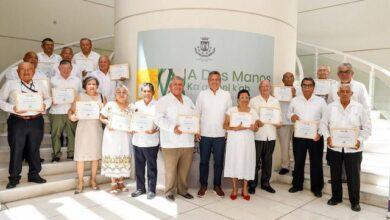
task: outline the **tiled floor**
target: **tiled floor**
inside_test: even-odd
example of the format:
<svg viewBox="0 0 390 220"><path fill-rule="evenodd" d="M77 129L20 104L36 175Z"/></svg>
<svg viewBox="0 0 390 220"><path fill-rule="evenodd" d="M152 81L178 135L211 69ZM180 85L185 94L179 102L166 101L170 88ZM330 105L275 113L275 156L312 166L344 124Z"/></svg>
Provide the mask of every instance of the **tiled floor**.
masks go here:
<svg viewBox="0 0 390 220"><path fill-rule="evenodd" d="M147 200L145 195L135 199L129 197L129 193L124 193L114 196L107 192L109 185L104 185L100 191L85 190L83 194L75 195L71 191L4 204L7 209L0 212L0 219L4 220L13 219L92 219L195 219L205 220L232 219L296 219L300 220L309 219L367 219L372 220L385 219L387 213L385 209L362 204L362 211L358 213L350 210L348 201L333 207L326 205L329 195L324 195L323 198L317 199L308 191L291 194L287 192L289 186L275 183L273 185L278 192L274 195L258 189L256 195L251 197L251 201L246 201L240 198L233 202L227 197L223 199L217 197L212 191L208 191L204 198L196 198L192 200L177 197L175 202L169 202L161 195L163 191L159 190L158 195L154 200ZM134 189L134 183L129 184L130 191ZM196 189L191 189L189 193L196 194Z"/></svg>

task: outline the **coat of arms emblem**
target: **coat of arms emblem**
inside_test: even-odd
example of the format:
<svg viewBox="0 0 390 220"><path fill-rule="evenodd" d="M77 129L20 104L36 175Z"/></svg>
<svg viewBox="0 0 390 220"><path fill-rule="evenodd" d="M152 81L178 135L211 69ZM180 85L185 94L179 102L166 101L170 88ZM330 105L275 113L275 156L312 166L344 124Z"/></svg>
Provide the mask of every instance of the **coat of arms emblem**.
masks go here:
<svg viewBox="0 0 390 220"><path fill-rule="evenodd" d="M208 37L202 37L200 43L200 45L195 47L195 51L199 56L204 57L208 57L215 53L215 47L210 47L210 42Z"/></svg>

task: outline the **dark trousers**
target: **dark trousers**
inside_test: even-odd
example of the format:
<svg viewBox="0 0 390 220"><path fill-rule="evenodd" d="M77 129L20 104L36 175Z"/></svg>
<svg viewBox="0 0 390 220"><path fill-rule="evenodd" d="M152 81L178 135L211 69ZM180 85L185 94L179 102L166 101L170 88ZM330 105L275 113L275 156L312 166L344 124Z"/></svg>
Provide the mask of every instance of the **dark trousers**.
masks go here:
<svg viewBox="0 0 390 220"><path fill-rule="evenodd" d="M140 147L134 146L135 166L136 182L136 186L138 190L142 190L145 191L145 164L147 167L148 188L148 192L149 191L156 193L157 173L157 157L159 149L159 146L153 147Z"/></svg>
<svg viewBox="0 0 390 220"><path fill-rule="evenodd" d="M328 151L329 156L328 157L330 165L331 176L332 198L338 201L342 201L343 196L342 195L343 192L342 187L342 166L344 163L347 178L347 182L349 198L352 205L359 204L360 196L360 176L362 157L362 152L350 153L344 153L344 148L342 152L334 151L330 149Z"/></svg>
<svg viewBox="0 0 390 220"><path fill-rule="evenodd" d="M213 183L214 187L217 186L221 186L221 179L222 175L224 158L225 150L225 144L226 142L225 137L218 137L216 138L201 136L200 145L199 144L200 154L200 161L199 168L200 172L199 179L201 186L206 186L206 188L208 184L209 168L209 162L211 154L213 152L214 164L214 178Z"/></svg>
<svg viewBox="0 0 390 220"><path fill-rule="evenodd" d="M25 156L29 165L28 177L36 177L41 170L40 155L39 149L43 138L44 130L44 121L42 116L38 117L34 119L27 120L23 119L11 114L7 120L8 130L8 141L10 148L9 177L9 181L17 181L21 178L20 174L22 170L22 164L24 157L24 152L26 153Z"/></svg>
<svg viewBox="0 0 390 220"><path fill-rule="evenodd" d="M260 168L261 168L261 187L266 187L270 185L269 182L271 177L272 169L272 157L274 150L275 144L275 140L271 140L273 141L255 141L256 155L256 163L255 176L254 180L249 181L249 187L254 188L256 188L258 184L258 176Z"/></svg>
<svg viewBox="0 0 390 220"><path fill-rule="evenodd" d="M323 141L323 137L321 137L319 141L310 140L310 139L297 138L293 138L293 152L295 164L294 167L294 172L293 179L292 183L295 188L299 189L303 189L304 175L304 170L306 158L307 151L309 152L310 166L310 174L311 192L318 192L322 191L324 185L323 168L323 150L324 146Z"/></svg>

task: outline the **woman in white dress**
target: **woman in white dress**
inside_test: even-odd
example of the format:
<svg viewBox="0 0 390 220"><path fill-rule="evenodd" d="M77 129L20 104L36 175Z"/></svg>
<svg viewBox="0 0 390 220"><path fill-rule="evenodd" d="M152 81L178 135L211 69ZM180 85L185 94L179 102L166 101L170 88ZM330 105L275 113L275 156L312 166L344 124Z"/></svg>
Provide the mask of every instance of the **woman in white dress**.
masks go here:
<svg viewBox="0 0 390 220"><path fill-rule="evenodd" d="M111 193L115 194L121 191L123 192L128 191L124 183L124 178L130 176L130 166L131 164L130 147L131 136L129 132L120 130L115 130L109 126L109 120L113 114L125 116L131 116L133 109L132 105L129 102L129 90L123 85L119 85L115 91L115 101L111 101L106 104L101 111L100 121L106 125L103 133L102 150L102 160L101 175L111 178Z"/></svg>
<svg viewBox="0 0 390 220"><path fill-rule="evenodd" d="M232 178L232 183L233 185L230 197L233 201L237 198L238 190L238 180L242 178L243 182L242 197L246 200L250 200L250 197L248 193L248 180L253 180L255 175L256 157L254 133L258 130L258 125L256 122L258 118L256 111L249 107L250 96L249 91L244 89L239 91L237 98L238 106L228 109L225 118L224 127L227 131L227 138L224 173L224 177L228 177Z"/></svg>

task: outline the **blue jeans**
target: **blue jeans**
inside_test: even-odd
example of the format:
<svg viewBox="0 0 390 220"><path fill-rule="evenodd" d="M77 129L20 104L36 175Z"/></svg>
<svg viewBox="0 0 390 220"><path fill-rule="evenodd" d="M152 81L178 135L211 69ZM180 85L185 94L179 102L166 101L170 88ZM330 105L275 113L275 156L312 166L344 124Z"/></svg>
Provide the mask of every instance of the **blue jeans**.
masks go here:
<svg viewBox="0 0 390 220"><path fill-rule="evenodd" d="M208 184L209 168L209 162L211 154L213 152L214 164L214 180L213 182L214 186L221 186L221 181L223 166L225 151L225 146L226 142L225 137L216 137L216 138L201 136L200 145L199 144L200 152L200 162L199 166L200 174L199 178L200 180L201 186L206 186L206 188Z"/></svg>

